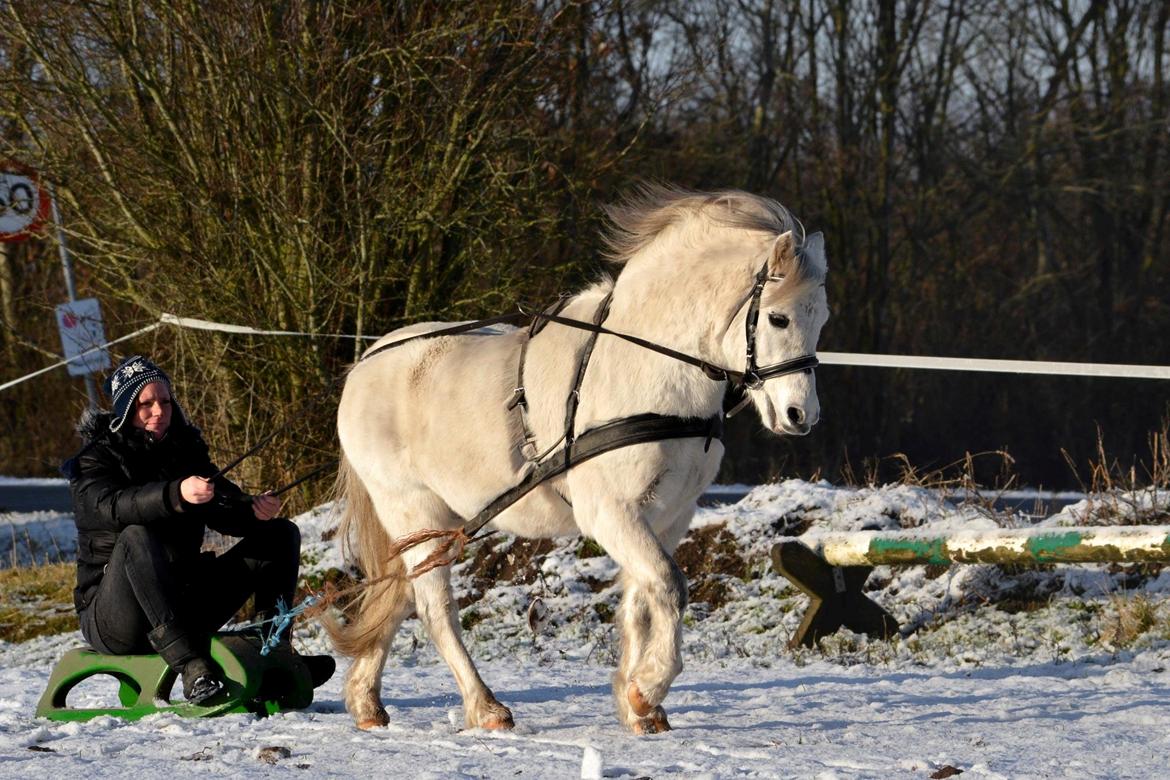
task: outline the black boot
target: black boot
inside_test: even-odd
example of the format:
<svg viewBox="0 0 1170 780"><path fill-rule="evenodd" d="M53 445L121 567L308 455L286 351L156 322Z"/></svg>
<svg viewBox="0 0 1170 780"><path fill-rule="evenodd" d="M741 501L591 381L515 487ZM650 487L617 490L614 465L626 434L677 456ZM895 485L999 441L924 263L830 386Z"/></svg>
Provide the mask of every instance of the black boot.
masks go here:
<svg viewBox="0 0 1170 780"><path fill-rule="evenodd" d="M330 679L336 668L335 659L329 655L296 655L305 665L308 671L314 688L318 687Z"/></svg>
<svg viewBox="0 0 1170 780"><path fill-rule="evenodd" d="M213 697L223 689L224 685L213 663L205 658L197 657L187 662L183 668L182 673L184 696L191 704L200 704Z"/></svg>
<svg viewBox="0 0 1170 780"><path fill-rule="evenodd" d="M299 662L304 665L310 677L314 689L331 679L336 667L335 659L329 655L303 655L294 650L288 639L284 638L274 647L274 654L278 656L284 656L294 663Z"/></svg>
<svg viewBox="0 0 1170 780"><path fill-rule="evenodd" d="M206 641L198 644L193 636L176 623L165 623L148 632L148 639L156 651L170 667L182 676L184 696L191 704L199 704L211 698L224 687L219 670L210 659L205 648Z"/></svg>

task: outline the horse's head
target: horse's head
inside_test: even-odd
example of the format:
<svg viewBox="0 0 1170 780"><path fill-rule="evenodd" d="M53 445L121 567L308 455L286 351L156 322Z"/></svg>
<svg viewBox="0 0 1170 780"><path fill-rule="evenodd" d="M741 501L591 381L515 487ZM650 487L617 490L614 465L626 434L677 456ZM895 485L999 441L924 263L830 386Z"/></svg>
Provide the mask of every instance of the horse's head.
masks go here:
<svg viewBox="0 0 1170 780"><path fill-rule="evenodd" d="M806 435L819 420L820 412L814 373L809 369L769 376L769 369L804 356L815 355L819 335L829 316L825 287L827 264L821 234L810 236L798 247L792 231L777 236L769 248L763 275L756 280L761 285L754 329L751 324L753 316L751 299L743 306L742 328L730 328L723 344L729 356L747 353L745 370L749 372L758 367L763 380L748 384L747 394L767 427L776 434Z"/></svg>

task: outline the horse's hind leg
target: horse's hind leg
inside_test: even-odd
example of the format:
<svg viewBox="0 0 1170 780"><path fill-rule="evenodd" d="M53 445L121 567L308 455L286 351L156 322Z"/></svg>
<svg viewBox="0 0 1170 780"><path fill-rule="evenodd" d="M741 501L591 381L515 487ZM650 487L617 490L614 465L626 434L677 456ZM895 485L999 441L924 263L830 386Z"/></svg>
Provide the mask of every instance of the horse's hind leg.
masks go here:
<svg viewBox="0 0 1170 780"><path fill-rule="evenodd" d="M381 691L383 671L393 639L402 621L411 612L412 602L409 596L409 587L403 582L393 581L391 587L402 587L405 592L396 600L393 610L380 629L381 635L377 644L371 643L362 654L355 658L347 674L344 692L347 710L354 717L357 728L366 729L389 725L389 717L381 701ZM371 596L389 598L389 594L372 592Z"/></svg>
<svg viewBox="0 0 1170 780"><path fill-rule="evenodd" d="M514 724L510 710L498 701L479 675L463 642L456 604L451 589L449 565L430 570L414 580L415 603L418 615L439 652L452 671L463 700L466 727L495 729L512 728ZM415 567L437 548L437 543L427 543L407 551L403 557L411 568Z"/></svg>

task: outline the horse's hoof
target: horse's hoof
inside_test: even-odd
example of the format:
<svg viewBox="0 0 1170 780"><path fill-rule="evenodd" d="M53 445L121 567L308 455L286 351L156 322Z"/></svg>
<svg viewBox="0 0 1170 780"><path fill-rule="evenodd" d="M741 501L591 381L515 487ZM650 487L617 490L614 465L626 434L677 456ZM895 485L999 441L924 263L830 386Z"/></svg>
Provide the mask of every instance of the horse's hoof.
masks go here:
<svg viewBox="0 0 1170 780"><path fill-rule="evenodd" d="M632 727L635 734L640 735L644 735L662 733L672 730L667 718L664 709L660 706L656 706L648 715L633 722Z"/></svg>
<svg viewBox="0 0 1170 780"><path fill-rule="evenodd" d="M482 707L475 718L469 717L466 725L470 728L482 728L492 730L506 730L514 728L514 721L511 711L505 706L497 701L493 697L489 703Z"/></svg>
<svg viewBox="0 0 1170 780"><path fill-rule="evenodd" d="M368 730L381 727L388 727L390 720L388 714L385 709L380 707L375 713L373 717L357 722L357 727L361 730Z"/></svg>
<svg viewBox="0 0 1170 780"><path fill-rule="evenodd" d="M514 728L514 721L512 715L510 713L500 716L493 716L482 723L480 727L491 730L509 730Z"/></svg>
<svg viewBox="0 0 1170 780"><path fill-rule="evenodd" d="M640 718L646 718L656 708L644 698L636 682L630 682L627 691L627 701L633 712Z"/></svg>

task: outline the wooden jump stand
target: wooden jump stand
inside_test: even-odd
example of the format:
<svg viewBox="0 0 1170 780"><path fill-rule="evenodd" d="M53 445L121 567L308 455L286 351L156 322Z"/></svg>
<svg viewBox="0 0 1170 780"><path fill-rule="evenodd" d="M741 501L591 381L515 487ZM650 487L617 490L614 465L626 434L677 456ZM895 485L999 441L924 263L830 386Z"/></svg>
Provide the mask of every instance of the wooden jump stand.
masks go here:
<svg viewBox="0 0 1170 780"><path fill-rule="evenodd" d="M814 647L818 640L844 627L877 638L889 638L901 629L891 614L861 592L874 566L970 563L1031 565L1065 563L1111 563L1170 562L1170 526L1106 526L1102 527L1051 527L1028 529L1000 529L943 533L927 531L867 531L847 533L811 534L778 542L770 552L775 569L811 599L790 647Z"/></svg>

